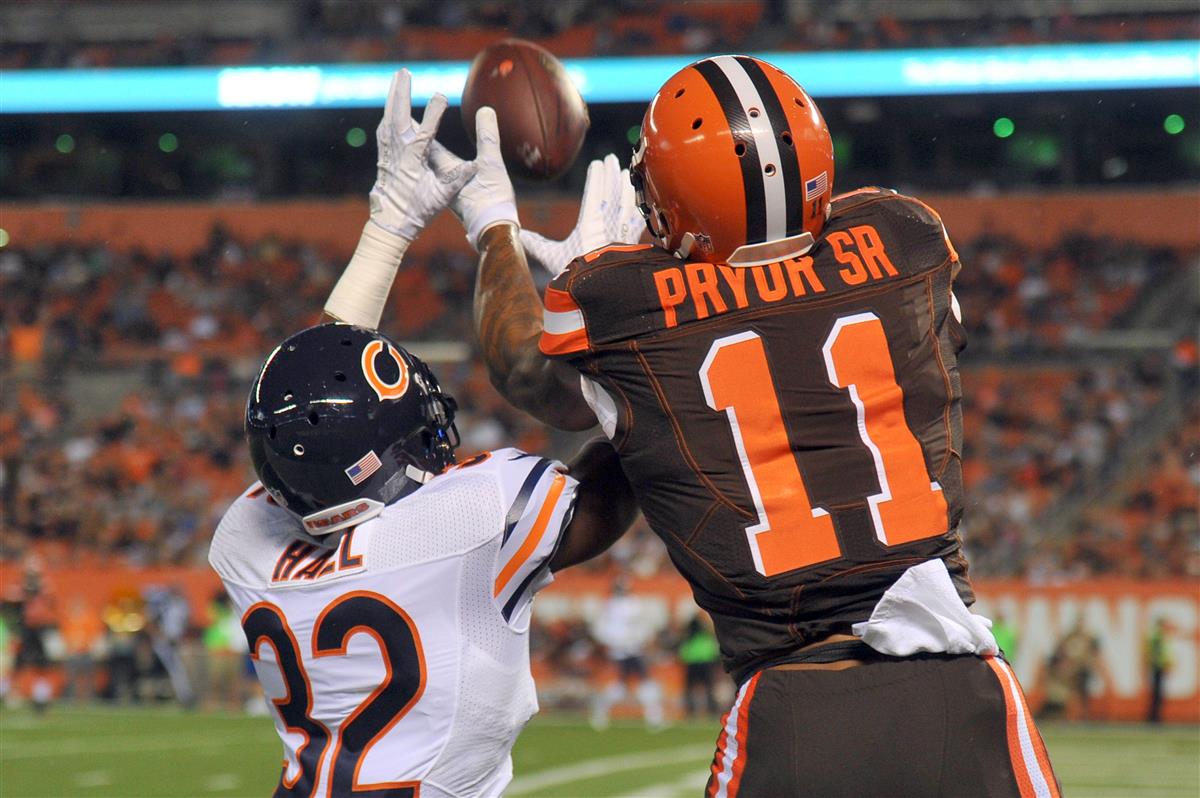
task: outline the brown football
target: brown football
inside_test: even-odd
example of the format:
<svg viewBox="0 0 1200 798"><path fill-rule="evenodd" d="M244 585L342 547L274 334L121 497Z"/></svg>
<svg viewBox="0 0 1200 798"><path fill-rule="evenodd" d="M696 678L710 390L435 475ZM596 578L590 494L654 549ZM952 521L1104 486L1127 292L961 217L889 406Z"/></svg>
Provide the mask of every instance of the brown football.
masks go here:
<svg viewBox="0 0 1200 798"><path fill-rule="evenodd" d="M576 159L589 125L587 106L559 60L545 49L531 42L518 39L506 39L484 49L473 59L462 96L463 121L471 142L475 139L475 113L480 107L489 106L496 111L503 156L511 173L536 180L550 180L564 173Z"/></svg>

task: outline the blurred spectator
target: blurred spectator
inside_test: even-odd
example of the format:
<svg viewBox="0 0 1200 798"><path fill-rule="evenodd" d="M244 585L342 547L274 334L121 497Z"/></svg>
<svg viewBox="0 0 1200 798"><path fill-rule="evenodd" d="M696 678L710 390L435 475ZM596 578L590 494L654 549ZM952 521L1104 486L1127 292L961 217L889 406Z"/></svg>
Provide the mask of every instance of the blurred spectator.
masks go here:
<svg viewBox="0 0 1200 798"><path fill-rule="evenodd" d="M12 678L14 667L14 646L13 625L6 606L0 609L0 705L8 706L10 700L12 687Z"/></svg>
<svg viewBox="0 0 1200 798"><path fill-rule="evenodd" d="M700 712L700 702L697 698L698 691L703 701L704 710L710 715L718 715L719 711L714 690L717 665L720 656L719 645L704 614L698 612L689 621L682 640L677 650L679 659L685 669L684 694L685 713L690 719Z"/></svg>
<svg viewBox="0 0 1200 798"><path fill-rule="evenodd" d="M910 13L903 4L829 0L820 3L761 0L707 0L682 4L653 0L526 0L520 4L458 0L406 0L384 3L365 3L352 0L260 0L255 4L268 12L250 33L219 38L191 21L191 15L164 16L163 30L174 31L147 41L143 35L121 39L121 29L109 24L103 43L73 38L70 32L36 42L10 41L0 61L2 68L92 67L268 63L359 62L407 59L465 59L491 41L510 35L533 39L562 56L650 54L718 50L766 50L884 49L903 47L954 47L1072 41L1078 42L1196 38L1200 30L1192 7L1140 9L1132 2L1124 12L1078 3L1014 4L993 0L976 0L983 7L978 14L937 16L935 5ZM84 0L56 5L61 30L72 31L72 6L84 6Z"/></svg>
<svg viewBox="0 0 1200 798"><path fill-rule="evenodd" d="M213 594L208 607L209 620L203 634L203 641L205 649L204 690L202 701L205 708L212 709L224 702L224 707L232 711L243 711L248 700L246 672L247 644L239 620L233 610L232 604L222 588Z"/></svg>
<svg viewBox="0 0 1200 798"><path fill-rule="evenodd" d="M52 663L51 648L51 636L57 633L57 618L56 599L45 585L40 560L30 555L25 562L19 608L19 640L15 663L14 677L18 685L23 689L35 712L41 713L47 710L53 697L53 688L50 671Z"/></svg>
<svg viewBox="0 0 1200 798"><path fill-rule="evenodd" d="M178 587L172 585L164 588L154 588L147 591L146 600L148 623L147 628L149 639L155 655L167 675L175 698L181 705L191 708L195 702L195 694L181 651L183 640L188 628L190 612L189 603Z"/></svg>
<svg viewBox="0 0 1200 798"><path fill-rule="evenodd" d="M92 606L84 596L76 595L72 599L61 630L66 654L66 683L65 696L77 703L91 702L96 692L96 655L103 641L104 625L96 608Z"/></svg>
<svg viewBox="0 0 1200 798"><path fill-rule="evenodd" d="M1103 660L1100 656L1100 643L1098 638L1086 630L1081 617L1059 642L1047 665L1048 681L1046 688L1046 702L1043 708L1043 714L1048 717L1066 717L1073 720L1092 720L1091 698L1093 691L1093 680L1099 680L1106 685L1110 682Z"/></svg>
<svg viewBox="0 0 1200 798"><path fill-rule="evenodd" d="M1016 662L1019 640L1017 631L1003 613L997 613L996 617L993 622L991 630L996 642L1006 661L1011 663Z"/></svg>
<svg viewBox="0 0 1200 798"><path fill-rule="evenodd" d="M602 692L595 697L592 708L591 721L594 728L601 729L607 728L613 707L625 700L631 687L641 708L645 724L652 730L662 728L665 722L661 686L649 675L647 664L648 650L656 631L647 623L639 597L630 595L625 578L619 578L613 582L611 595L602 608L592 627L592 633L597 642L603 645L616 671L615 677Z"/></svg>
<svg viewBox="0 0 1200 798"><path fill-rule="evenodd" d="M1162 719L1162 709L1165 679L1174 664L1169 637L1170 631L1166 619L1160 616L1155 618L1149 634L1145 642L1145 654L1144 663L1148 673L1150 700L1147 721L1151 723L1160 723Z"/></svg>
<svg viewBox="0 0 1200 798"><path fill-rule="evenodd" d="M139 641L144 638L146 622L142 600L136 591L131 589L121 589L114 592L102 612L102 619L107 630L106 641L108 682L105 697L122 704L141 701L138 658Z"/></svg>

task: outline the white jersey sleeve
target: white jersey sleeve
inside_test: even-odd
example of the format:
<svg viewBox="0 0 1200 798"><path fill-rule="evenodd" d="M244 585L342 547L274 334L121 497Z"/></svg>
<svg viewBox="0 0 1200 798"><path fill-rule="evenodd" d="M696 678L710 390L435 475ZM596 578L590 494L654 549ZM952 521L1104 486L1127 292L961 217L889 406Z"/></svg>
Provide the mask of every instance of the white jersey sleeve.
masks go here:
<svg viewBox="0 0 1200 798"><path fill-rule="evenodd" d="M510 448L492 452L476 465L463 465L492 472L499 481L506 510L494 577L493 592L496 604L506 621L518 628L524 628L528 622L528 611L533 595L553 581L549 565L571 521L578 482L567 474L565 464Z"/></svg>

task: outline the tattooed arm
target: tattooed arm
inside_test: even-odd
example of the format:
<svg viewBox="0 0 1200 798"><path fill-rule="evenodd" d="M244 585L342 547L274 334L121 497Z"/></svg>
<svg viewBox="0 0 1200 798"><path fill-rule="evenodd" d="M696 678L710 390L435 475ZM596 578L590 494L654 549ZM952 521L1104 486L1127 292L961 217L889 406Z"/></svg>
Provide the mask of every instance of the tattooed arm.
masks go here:
<svg viewBox="0 0 1200 798"><path fill-rule="evenodd" d="M582 397L578 373L567 364L552 360L541 353L537 345L543 329L543 305L534 286L515 224L497 224L485 230L479 238L480 263L475 290L474 309L476 331L492 383L509 402L551 426L567 430L582 430L595 426L596 418Z"/></svg>

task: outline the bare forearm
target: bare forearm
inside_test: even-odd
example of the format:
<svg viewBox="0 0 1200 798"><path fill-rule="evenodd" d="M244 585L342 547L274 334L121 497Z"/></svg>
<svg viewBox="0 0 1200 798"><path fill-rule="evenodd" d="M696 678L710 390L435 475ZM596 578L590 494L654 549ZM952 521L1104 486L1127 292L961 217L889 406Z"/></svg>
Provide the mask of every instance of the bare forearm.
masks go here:
<svg viewBox="0 0 1200 798"><path fill-rule="evenodd" d="M518 230L514 225L500 224L486 230L480 240L480 260L474 300L476 331L482 347L484 359L493 380L502 393L510 375L520 367L531 349L536 350L538 339L542 331L542 304L532 280L524 254L517 237Z"/></svg>
<svg viewBox="0 0 1200 798"><path fill-rule="evenodd" d="M516 226L501 224L487 229L480 238L480 261L475 292L474 311L476 331L492 383L509 402L552 426L573 430L586 429L596 424L579 391L577 374L568 367L546 358L537 347L541 335L543 306L532 280Z"/></svg>
<svg viewBox="0 0 1200 798"><path fill-rule="evenodd" d="M561 544L551 563L552 570L557 571L592 558L604 552L625 533L636 517L638 510L632 489L621 468L617 452L607 440L595 439L584 446L569 465L569 473L580 482L572 521Z"/></svg>

